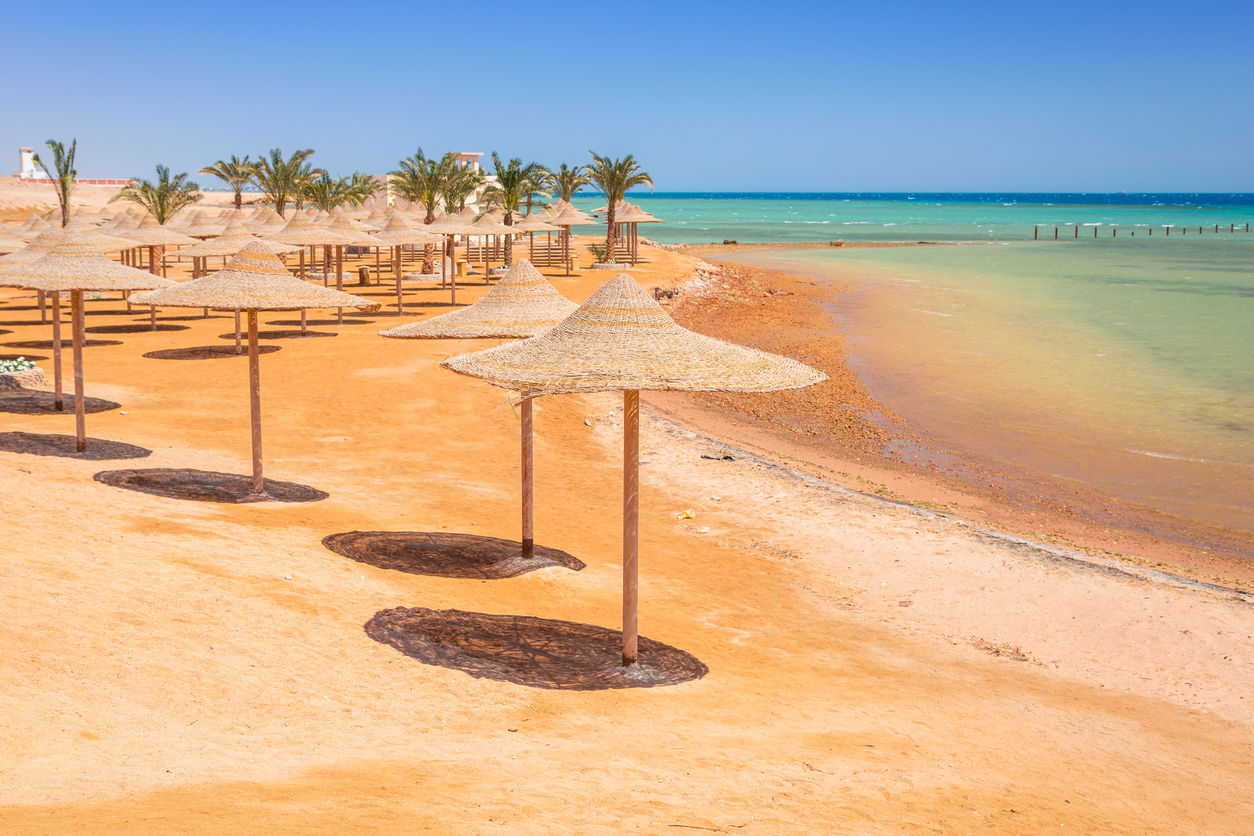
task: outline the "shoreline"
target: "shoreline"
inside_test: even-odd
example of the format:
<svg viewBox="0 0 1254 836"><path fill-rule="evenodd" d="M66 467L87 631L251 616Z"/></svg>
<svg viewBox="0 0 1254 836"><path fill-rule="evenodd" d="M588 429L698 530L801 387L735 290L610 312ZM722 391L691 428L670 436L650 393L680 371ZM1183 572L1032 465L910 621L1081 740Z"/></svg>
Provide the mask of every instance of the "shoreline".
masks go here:
<svg viewBox="0 0 1254 836"><path fill-rule="evenodd" d="M683 325L718 337L785 354L819 366L840 383L779 401L808 401L786 408L755 409L752 397L741 402L711 394L667 393L657 401L667 416L686 426L718 427L713 433L756 453L840 485L975 522L1008 535L1193 577L1234 589L1249 589L1254 580L1254 568L1245 538L1215 526L1072 487L968 451L954 449L931 438L876 402L851 367L839 324L821 308L854 291L853 286L813 281L801 274L765 270L717 260L718 247L689 247L684 253L699 252L722 272L727 296L747 302L753 314L698 297L699 286L671 303L670 310ZM887 452L892 445L924 452L932 466L912 464ZM800 426L823 410L841 417L820 427ZM823 334L830 339L806 341L801 334ZM935 462L953 466L942 472Z"/></svg>

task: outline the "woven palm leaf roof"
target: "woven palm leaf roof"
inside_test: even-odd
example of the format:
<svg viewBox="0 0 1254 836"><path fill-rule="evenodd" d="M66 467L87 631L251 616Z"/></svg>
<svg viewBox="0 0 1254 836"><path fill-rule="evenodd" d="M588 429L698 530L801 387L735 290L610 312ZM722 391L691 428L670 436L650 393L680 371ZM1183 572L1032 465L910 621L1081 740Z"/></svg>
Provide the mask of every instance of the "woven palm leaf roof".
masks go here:
<svg viewBox="0 0 1254 836"><path fill-rule="evenodd" d="M88 234L72 233L63 237L48 254L34 261L0 272L0 284L46 291L84 290L89 291L136 290L168 286L175 283L146 271L124 266L113 261L99 251Z"/></svg>
<svg viewBox="0 0 1254 836"><path fill-rule="evenodd" d="M628 275L620 274L603 285L594 295L554 329L528 340L451 358L441 366L529 396L613 390L667 390L763 392L805 387L826 379L826 375L794 360L700 335L677 325L653 298Z"/></svg>
<svg viewBox="0 0 1254 836"><path fill-rule="evenodd" d="M269 240L301 246L317 246L347 244L352 244L356 242L338 231L316 225L302 209L297 209L283 227L278 231L262 236Z"/></svg>
<svg viewBox="0 0 1254 836"><path fill-rule="evenodd" d="M234 255L250 243L259 242L269 251L276 254L296 251L302 248L297 245L285 244L275 241L263 240L252 234L238 221L233 221L219 236L179 251L179 256L202 257L222 257Z"/></svg>
<svg viewBox="0 0 1254 836"><path fill-rule="evenodd" d="M133 229L125 230L124 237L128 240L135 243L131 245L150 246L170 246L193 245L199 242L195 239L160 225L152 215L148 215Z"/></svg>
<svg viewBox="0 0 1254 836"><path fill-rule="evenodd" d="M468 307L435 317L429 320L408 324L380 332L383 337L406 338L498 338L531 337L549 330L575 311L578 306L563 296L525 259L518 259L493 287L480 299Z"/></svg>
<svg viewBox="0 0 1254 836"><path fill-rule="evenodd" d="M350 245L376 247L380 245L374 238L365 231L367 228L353 220L345 213L341 213L334 216L334 220L325 228L343 236L348 240L342 242Z"/></svg>
<svg viewBox="0 0 1254 836"><path fill-rule="evenodd" d="M207 276L170 287L133 296L130 300L136 304L178 307L207 307L217 309L297 310L307 308L349 307L369 311L378 310L379 303L307 282L292 276L275 255L266 250L264 242L258 241L248 244L234 256L225 268Z"/></svg>
<svg viewBox="0 0 1254 836"><path fill-rule="evenodd" d="M437 233L428 232L426 227L415 227L409 224L399 215L394 215L381 230L370 237L375 241L376 246L384 245L388 246L438 244L443 242L443 237Z"/></svg>

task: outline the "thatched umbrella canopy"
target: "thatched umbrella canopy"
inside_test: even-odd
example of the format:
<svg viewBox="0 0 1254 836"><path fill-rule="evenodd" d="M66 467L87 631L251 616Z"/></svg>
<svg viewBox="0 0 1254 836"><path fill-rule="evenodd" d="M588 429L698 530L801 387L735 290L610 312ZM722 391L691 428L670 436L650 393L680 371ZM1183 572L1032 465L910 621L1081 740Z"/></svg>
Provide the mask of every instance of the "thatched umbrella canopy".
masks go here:
<svg viewBox="0 0 1254 836"><path fill-rule="evenodd" d="M227 258L234 255L250 243L259 242L269 251L277 255L302 250L299 246L261 239L252 234L238 221L232 221L219 236L180 251L180 256L189 256L193 258L193 278L198 278L208 273L206 260L211 257L219 257L223 259L223 267ZM241 333L240 312L237 308L235 312L235 327L236 353L241 353Z"/></svg>
<svg viewBox="0 0 1254 836"><path fill-rule="evenodd" d="M125 230L125 239L147 248L149 252L149 268L153 274L160 272L164 273L164 248L168 246L186 246L198 243L196 239L167 228L158 223L153 215L147 215L136 228ZM159 247L162 251L160 259L156 254Z"/></svg>
<svg viewBox="0 0 1254 836"><path fill-rule="evenodd" d="M37 214L31 212L26 219L16 227L11 230L13 234L20 235L35 229L42 232L51 226Z"/></svg>
<svg viewBox="0 0 1254 836"><path fill-rule="evenodd" d="M638 206L623 201L623 207L616 212L616 223L625 224L628 228L628 246L632 264L636 263L638 259L638 223L665 223L662 220L644 211Z"/></svg>
<svg viewBox="0 0 1254 836"><path fill-rule="evenodd" d="M28 246L28 242L13 235L6 228L0 231L0 255L8 254L22 249Z"/></svg>
<svg viewBox="0 0 1254 836"><path fill-rule="evenodd" d="M529 260L534 261L534 232L547 232L560 231L560 227L541 220L538 215L533 214L514 221L512 229L527 233L529 238Z"/></svg>
<svg viewBox="0 0 1254 836"><path fill-rule="evenodd" d="M37 215L31 214L25 222L13 230L13 234L20 238L31 240L43 232L55 228L46 221Z"/></svg>
<svg viewBox="0 0 1254 836"><path fill-rule="evenodd" d="M388 223L388 215L377 208L371 210L369 214L361 221L365 225L371 227L377 230L383 228Z"/></svg>
<svg viewBox="0 0 1254 836"><path fill-rule="evenodd" d="M262 241L248 244L234 256L225 268L208 276L163 289L137 294L131 301L141 304L226 310L247 310L248 320L253 472L253 500L266 499L262 466L259 360L258 343L258 310L286 311L311 308L352 307L367 311L378 309L379 303L326 288L321 288L293 276L274 254L270 253Z"/></svg>
<svg viewBox="0 0 1254 836"><path fill-rule="evenodd" d="M61 239L48 254L37 260L17 266L0 274L0 284L50 292L53 300L53 342L56 410L63 410L61 375L60 298L63 290L71 293L72 335L76 409L76 435L78 452L86 451L85 415L83 385L82 346L84 338L83 291L124 291L162 287L174 283L147 272L117 264L102 253L86 234L73 233Z"/></svg>
<svg viewBox="0 0 1254 836"><path fill-rule="evenodd" d="M623 390L624 397L623 665L637 664L638 566L638 515L639 391L644 390L767 392L806 387L825 380L827 376L797 361L697 334L676 324L650 295L628 275L622 273L605 284L564 322L538 337L448 359L441 366L520 393L525 398L539 395Z"/></svg>
<svg viewBox="0 0 1254 836"><path fill-rule="evenodd" d="M353 240L337 231L318 226L303 210L298 208L280 230L262 236L268 240L311 248L311 260L314 260L314 248L321 246L333 246L339 244L353 243ZM302 281L305 277L305 254L303 248L300 252L299 275ZM305 309L302 309L302 334L307 332ZM325 278L328 271L325 257L324 260L324 288L327 284Z"/></svg>
<svg viewBox="0 0 1254 836"><path fill-rule="evenodd" d="M202 210L198 210L192 217L189 224L180 231L185 235L200 239L212 238L221 234L224 230L224 225L221 221L211 218Z"/></svg>
<svg viewBox="0 0 1254 836"><path fill-rule="evenodd" d="M451 287L451 303L455 305L456 301L455 239L457 235L470 236L480 236L486 233L474 225L467 223L456 216L447 216L437 219L433 224L424 224L420 228L428 232L437 233L448 236L448 247L442 262L441 273L443 278L446 268L452 268L449 272Z"/></svg>
<svg viewBox="0 0 1254 836"><path fill-rule="evenodd" d="M566 276L570 274L569 268L570 260L569 244L571 235L570 227L574 225L593 225L598 223L589 216L567 203L558 201L563 204L553 217L546 219L547 223L563 228L562 243L562 252L566 267Z"/></svg>
<svg viewBox="0 0 1254 836"><path fill-rule="evenodd" d="M380 231L371 236L378 246L385 245L392 249L391 258L397 298L397 316L403 315L403 301L401 248L405 246L418 246L443 243L443 236L409 225L400 214L395 214Z"/></svg>
<svg viewBox="0 0 1254 836"><path fill-rule="evenodd" d="M353 220L342 208L337 206L341 211L332 215L332 219L325 229L338 235L343 239L334 245L336 289L343 291L343 268L344 246L370 247L378 250L379 242L363 230L370 229ZM327 268L324 272L324 286L326 282L325 277L330 273L330 261L324 258L324 262ZM342 325L343 319L342 307L337 312L337 319Z"/></svg>
<svg viewBox="0 0 1254 836"><path fill-rule="evenodd" d="M525 259L519 259L509 269L498 284L471 306L422 321L379 332L384 337L414 339L527 338L547 332L575 311L578 306L563 296ZM527 561L534 557L533 475L533 418L532 399L528 397L521 402L522 447L522 558Z"/></svg>

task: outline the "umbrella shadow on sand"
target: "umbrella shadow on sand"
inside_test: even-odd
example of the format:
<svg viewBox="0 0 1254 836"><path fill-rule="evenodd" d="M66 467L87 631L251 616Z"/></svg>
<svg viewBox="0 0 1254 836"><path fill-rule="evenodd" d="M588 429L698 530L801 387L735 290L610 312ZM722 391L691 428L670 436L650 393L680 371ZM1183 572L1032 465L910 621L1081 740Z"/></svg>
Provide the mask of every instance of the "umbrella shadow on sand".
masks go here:
<svg viewBox="0 0 1254 836"><path fill-rule="evenodd" d="M100 334L124 334L163 331L175 331L188 330L189 326L161 323L154 325L146 323L118 324L86 327L84 332Z"/></svg>
<svg viewBox="0 0 1254 836"><path fill-rule="evenodd" d="M54 393L20 388L12 391L0 392L0 413L32 415L43 414L74 414L75 399L73 395L64 397L64 411L56 410ZM84 413L97 413L120 409L120 404L99 398L88 397L84 398Z"/></svg>
<svg viewBox="0 0 1254 836"><path fill-rule="evenodd" d="M126 443L89 437L87 451L79 452L76 448L76 437L71 435L39 434L20 432L0 433L0 452L96 461L144 458L152 454L151 450Z"/></svg>
<svg viewBox="0 0 1254 836"><path fill-rule="evenodd" d="M234 504L252 502L259 499L250 476L198 470L187 468L155 468L106 471L98 472L92 477L103 484L156 496L183 500ZM311 502L326 499L328 494L318 489L294 483L264 479L264 499L281 502Z"/></svg>
<svg viewBox="0 0 1254 836"><path fill-rule="evenodd" d="M247 353L239 353L233 346L214 345L210 346L195 346L182 348L158 350L143 354L143 358L166 360L193 360L216 359L231 357L247 358ZM271 345L258 346L258 353L263 354L277 352L282 347Z"/></svg>
<svg viewBox="0 0 1254 836"><path fill-rule="evenodd" d="M673 685L702 678L709 672L707 666L687 652L644 637L639 638L639 662L627 668L622 664L620 632L593 625L525 616L400 607L378 612L364 627L366 634L376 641L393 647L405 655L423 663L462 671L472 676L537 688L568 690L602 690Z"/></svg>
<svg viewBox="0 0 1254 836"><path fill-rule="evenodd" d="M532 558L523 559L521 542L470 534L443 532L417 532L356 531L329 535L322 540L324 546L339 555L379 568L414 574L450 578L487 580L515 577L537 569L560 566L575 571L584 569L586 564L564 551L537 545Z"/></svg>

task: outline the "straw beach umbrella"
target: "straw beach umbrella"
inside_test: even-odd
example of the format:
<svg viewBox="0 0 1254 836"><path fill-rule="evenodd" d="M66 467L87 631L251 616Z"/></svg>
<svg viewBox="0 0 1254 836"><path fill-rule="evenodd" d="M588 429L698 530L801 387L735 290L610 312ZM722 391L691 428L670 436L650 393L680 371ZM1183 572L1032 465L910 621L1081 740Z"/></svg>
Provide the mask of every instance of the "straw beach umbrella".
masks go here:
<svg viewBox="0 0 1254 836"><path fill-rule="evenodd" d="M396 214L391 217L383 228L372 236L378 246L385 245L395 249L392 253L392 263L397 295L398 316L403 315L401 247L443 243L443 236L410 226L400 215Z"/></svg>
<svg viewBox="0 0 1254 836"><path fill-rule="evenodd" d="M546 333L524 341L451 358L441 366L521 393L523 398L541 395L622 390L624 398L623 630L623 665L637 663L638 565L638 517L639 391L648 390L766 392L805 387L826 380L826 375L796 361L701 335L678 326L649 294L627 274L620 274L605 284L565 321Z"/></svg>
<svg viewBox="0 0 1254 836"><path fill-rule="evenodd" d="M452 263L455 258L455 239L456 235L475 236L490 234L472 224L466 223L457 216L451 216L438 219L432 224L424 225L420 228L426 231L449 236L453 258L443 257L441 271L443 277L446 267L453 267ZM450 274L451 288L451 303L456 305L456 272L454 268Z"/></svg>
<svg viewBox="0 0 1254 836"><path fill-rule="evenodd" d="M258 310L286 311L311 308L352 307L367 311L378 309L378 303L327 288L321 288L292 276L275 255L268 251L264 242L259 241L248 244L234 256L225 268L208 276L171 287L135 295L135 303L179 307L207 307L220 310L247 310L249 343L249 366L253 476L251 500L266 500L262 468L260 389L258 339Z"/></svg>
<svg viewBox="0 0 1254 836"><path fill-rule="evenodd" d="M413 323L380 332L383 337L416 339L467 338L529 338L548 331L576 310L578 306L563 296L525 259L519 259L481 299L466 308L447 313L423 322ZM522 558L529 561L534 556L533 473L533 418L532 399L526 396L520 404L521 420L522 490Z"/></svg>
<svg viewBox="0 0 1254 836"><path fill-rule="evenodd" d="M570 276L570 253L569 249L571 234L570 227L574 225L595 225L597 222L587 215L569 204L564 204L555 216L546 220L547 223L563 228L562 243L562 253L565 264L566 275Z"/></svg>
<svg viewBox="0 0 1254 836"><path fill-rule="evenodd" d="M264 236L267 240L311 248L311 258L314 247L353 242L339 232L316 225L302 209L297 209L281 229ZM300 253L299 275L303 281L305 277L305 266L304 249ZM306 310L301 307L301 334L307 334ZM324 277L326 272L324 263Z"/></svg>
<svg viewBox="0 0 1254 836"><path fill-rule="evenodd" d="M529 238L529 260L534 262L534 233L538 231L543 232L559 231L559 227L546 222L534 214L515 221L512 229L518 231L527 233Z"/></svg>
<svg viewBox="0 0 1254 836"><path fill-rule="evenodd" d="M208 273L203 261L210 257L220 257L224 259L234 255L250 243L259 242L268 250L276 255L301 250L300 246L259 239L247 231L241 223L237 221L231 223L220 236L180 251L181 255L192 256L195 265L199 261L198 268L194 268L194 279ZM241 353L241 345L240 310L235 309L235 326L236 354Z"/></svg>
<svg viewBox="0 0 1254 836"><path fill-rule="evenodd" d="M126 230L124 234L125 239L148 248L149 254L149 267L152 274L164 273L164 246L185 246L197 244L197 239L169 229L158 223L155 217L148 215L133 229ZM159 246L163 251L161 260L157 259L156 252Z"/></svg>
<svg viewBox="0 0 1254 836"><path fill-rule="evenodd" d="M60 328L59 305L62 290L71 294L72 338L75 388L76 448L79 453L86 451L85 414L85 400L83 390L82 344L84 339L83 291L122 291L163 287L174 283L150 273L118 264L107 257L83 234L72 234L62 239L47 256L0 274L0 281L7 285L51 292L53 300L53 336L56 409L62 410L60 362Z"/></svg>

